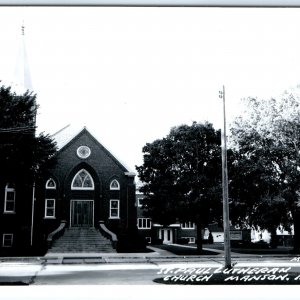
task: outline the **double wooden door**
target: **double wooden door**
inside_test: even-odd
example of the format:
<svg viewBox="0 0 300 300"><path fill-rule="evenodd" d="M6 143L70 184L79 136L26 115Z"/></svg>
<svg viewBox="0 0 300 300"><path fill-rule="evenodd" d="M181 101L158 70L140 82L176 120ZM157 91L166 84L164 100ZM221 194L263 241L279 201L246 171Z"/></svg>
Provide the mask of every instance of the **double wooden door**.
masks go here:
<svg viewBox="0 0 300 300"><path fill-rule="evenodd" d="M71 200L70 214L71 222L71 227L93 227L94 225L94 201L92 200Z"/></svg>

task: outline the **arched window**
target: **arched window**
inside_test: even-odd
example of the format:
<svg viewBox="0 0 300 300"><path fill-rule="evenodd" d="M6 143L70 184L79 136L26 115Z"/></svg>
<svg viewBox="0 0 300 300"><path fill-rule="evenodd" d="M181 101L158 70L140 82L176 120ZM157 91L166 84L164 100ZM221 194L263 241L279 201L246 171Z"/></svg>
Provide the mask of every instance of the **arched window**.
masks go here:
<svg viewBox="0 0 300 300"><path fill-rule="evenodd" d="M86 170L82 169L75 175L72 181L71 188L71 189L76 190L94 190L94 182L91 176Z"/></svg>
<svg viewBox="0 0 300 300"><path fill-rule="evenodd" d="M46 189L56 189L56 185L55 181L51 178L46 182Z"/></svg>
<svg viewBox="0 0 300 300"><path fill-rule="evenodd" d="M12 184L7 184L5 188L5 196L4 209L4 213L14 213L15 211L15 193L16 195L15 186Z"/></svg>
<svg viewBox="0 0 300 300"><path fill-rule="evenodd" d="M119 182L115 179L111 181L110 186L110 190L120 190L120 186Z"/></svg>

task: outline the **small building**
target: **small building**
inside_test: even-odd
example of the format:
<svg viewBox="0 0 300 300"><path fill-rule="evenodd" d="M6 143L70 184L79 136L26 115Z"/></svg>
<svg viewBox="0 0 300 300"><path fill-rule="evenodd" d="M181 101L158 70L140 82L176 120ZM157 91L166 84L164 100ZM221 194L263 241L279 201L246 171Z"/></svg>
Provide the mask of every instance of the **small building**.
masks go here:
<svg viewBox="0 0 300 300"><path fill-rule="evenodd" d="M208 240L209 234L210 232L212 236L212 241L215 243L223 243L224 241L224 229L216 223L215 223L207 225L209 226L205 230L205 234L204 239ZM230 239L233 243L233 241L238 242L250 242L251 240L251 230L249 229L240 229L233 226L230 226Z"/></svg>
<svg viewBox="0 0 300 300"><path fill-rule="evenodd" d="M169 244L176 243L188 243L193 244L196 242L197 234L197 227L195 223L191 222L186 222L182 223L178 222L166 226L160 225L162 224L153 223L151 218L145 217L143 205L144 205L143 200L145 197L145 195L139 191L139 188L137 188L136 195L137 219L137 224L139 235L144 238L145 238L148 243L156 244L157 243Z"/></svg>

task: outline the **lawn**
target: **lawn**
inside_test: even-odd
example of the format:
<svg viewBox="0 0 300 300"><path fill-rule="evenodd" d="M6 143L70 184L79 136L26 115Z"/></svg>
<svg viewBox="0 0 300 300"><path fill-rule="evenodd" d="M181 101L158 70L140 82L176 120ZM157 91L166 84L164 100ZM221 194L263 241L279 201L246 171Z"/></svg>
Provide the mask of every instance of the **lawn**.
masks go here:
<svg viewBox="0 0 300 300"><path fill-rule="evenodd" d="M155 245L156 248L160 248L161 249L166 250L173 253L177 255L184 255L182 256L189 255L215 255L219 254L213 251L203 250L199 253L196 248L177 245L169 245L165 244L163 245Z"/></svg>
<svg viewBox="0 0 300 300"><path fill-rule="evenodd" d="M176 245L172 244L170 245L166 244L160 245L155 245L155 247L168 251L177 255L181 255L185 256L190 255L215 255L220 254L213 251L214 249L219 250L224 250L224 244L220 243L216 243L214 244L203 244L203 248L207 248L199 253L195 246L190 247L188 246ZM291 253L292 249L291 247L280 247L272 249L273 248L262 248L258 244L256 248L255 245L250 245L252 246L248 248L244 247L231 247L231 251L236 253L247 254L255 254L259 255L270 254L285 254L287 255ZM210 250L207 249L212 249Z"/></svg>

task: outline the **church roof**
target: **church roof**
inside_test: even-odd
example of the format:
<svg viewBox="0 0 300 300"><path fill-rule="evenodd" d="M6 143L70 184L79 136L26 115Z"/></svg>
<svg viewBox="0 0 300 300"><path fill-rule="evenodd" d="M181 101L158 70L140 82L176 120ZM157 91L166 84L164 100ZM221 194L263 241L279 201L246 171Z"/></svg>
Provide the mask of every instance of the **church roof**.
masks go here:
<svg viewBox="0 0 300 300"><path fill-rule="evenodd" d="M85 127L80 127L72 125L69 124L52 135L51 137L55 140L58 150L59 151L72 141L72 140L84 130L86 130L106 151L116 160L128 171L124 173L129 176L134 176L137 174L133 171L116 157L112 152L95 138L93 134L91 134L89 130Z"/></svg>
<svg viewBox="0 0 300 300"><path fill-rule="evenodd" d="M84 129L72 126L69 124L58 131L51 136L55 141L57 145L58 150L60 150L66 145L76 136Z"/></svg>

